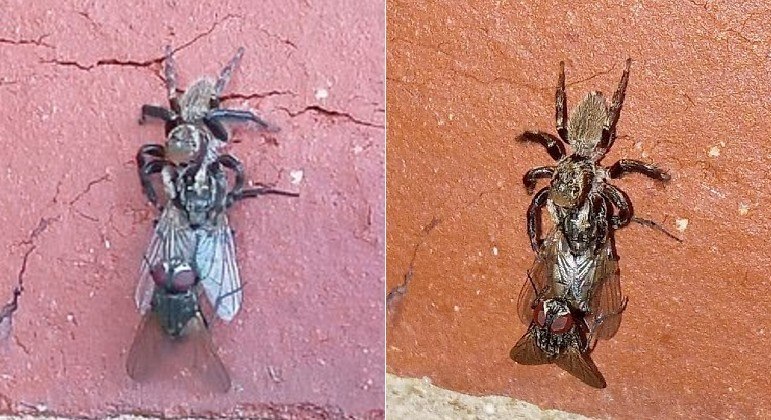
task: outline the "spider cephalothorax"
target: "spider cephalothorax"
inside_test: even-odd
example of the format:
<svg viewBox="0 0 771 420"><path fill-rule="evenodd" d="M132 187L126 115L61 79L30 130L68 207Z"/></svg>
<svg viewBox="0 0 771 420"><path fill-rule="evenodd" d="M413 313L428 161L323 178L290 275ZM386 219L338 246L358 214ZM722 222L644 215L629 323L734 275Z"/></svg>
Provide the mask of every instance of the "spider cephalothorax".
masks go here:
<svg viewBox="0 0 771 420"><path fill-rule="evenodd" d="M607 181L631 172L637 172L660 181L667 181L671 178L665 171L653 165L635 160L623 159L606 168L600 165L600 161L612 145L616 137L616 129L628 82L631 59L628 59L617 89L609 106L600 92L588 93L568 117L565 90L564 62L560 62L560 70L556 96L556 130L559 137L543 132L528 131L518 136L519 140L541 143L556 162L557 166L545 166L533 168L525 174L523 181L529 193L534 191L538 179L551 178L551 185L538 191L532 200L528 213L528 232L533 250L538 251L542 242L540 235L540 209L548 204L555 222L567 237L577 239L569 243L573 252L580 252L588 247L600 251L609 229L617 229L628 224L632 218L632 208L627 195ZM573 221L588 220L597 229L571 228ZM568 155L565 150L565 142L571 146L573 153ZM618 214L613 214L613 205L618 209Z"/></svg>

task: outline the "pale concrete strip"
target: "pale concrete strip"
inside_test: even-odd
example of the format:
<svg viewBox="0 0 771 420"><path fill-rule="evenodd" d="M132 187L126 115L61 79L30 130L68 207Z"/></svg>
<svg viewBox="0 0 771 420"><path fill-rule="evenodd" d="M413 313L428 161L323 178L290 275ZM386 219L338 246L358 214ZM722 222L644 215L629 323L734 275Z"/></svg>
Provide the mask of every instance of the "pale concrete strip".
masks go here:
<svg viewBox="0 0 771 420"><path fill-rule="evenodd" d="M386 374L386 419L391 420L467 420L518 419L579 420L591 419L581 415L554 410L543 410L533 404L502 396L492 396L476 397L440 388L431 384L429 379L403 378L390 374Z"/></svg>

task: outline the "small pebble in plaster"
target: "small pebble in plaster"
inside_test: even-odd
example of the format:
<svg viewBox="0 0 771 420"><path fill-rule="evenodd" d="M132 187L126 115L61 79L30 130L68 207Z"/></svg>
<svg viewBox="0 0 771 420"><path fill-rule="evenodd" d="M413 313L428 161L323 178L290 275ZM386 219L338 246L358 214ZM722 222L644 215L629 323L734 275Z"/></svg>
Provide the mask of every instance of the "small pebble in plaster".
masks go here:
<svg viewBox="0 0 771 420"><path fill-rule="evenodd" d="M460 307L457 305L456 304L453 308L455 312L459 312L460 311Z"/></svg>
<svg viewBox="0 0 771 420"><path fill-rule="evenodd" d="M743 216L748 214L749 209L749 205L748 205L744 203L740 203L739 206L738 210L739 214Z"/></svg>
<svg viewBox="0 0 771 420"><path fill-rule="evenodd" d="M686 230L689 222L689 220L684 218L682 219L676 219L675 224L676 222L677 229L678 231L683 232Z"/></svg>
<svg viewBox="0 0 771 420"><path fill-rule="evenodd" d="M714 158L718 157L720 154L720 149L718 146L714 146L710 148L708 152L708 156Z"/></svg>
<svg viewBox="0 0 771 420"><path fill-rule="evenodd" d="M328 98L329 94L329 93L326 89L322 88L318 88L315 92L315 98L320 101L322 101Z"/></svg>
<svg viewBox="0 0 771 420"><path fill-rule="evenodd" d="M294 185L299 185L302 180L304 176L304 171L300 169L296 170L294 170L290 171L290 176L291 180L290 182Z"/></svg>
<svg viewBox="0 0 771 420"><path fill-rule="evenodd" d="M107 239L104 240L104 245L106 249L110 249L111 248L111 244L109 240Z"/></svg>
<svg viewBox="0 0 771 420"><path fill-rule="evenodd" d="M491 415L495 414L496 410L495 406L493 404L489 403L488 403L484 405L483 409L485 414L490 415Z"/></svg>
<svg viewBox="0 0 771 420"><path fill-rule="evenodd" d="M492 250L492 254L495 256L498 256L499 252L497 247L493 246Z"/></svg>
<svg viewBox="0 0 771 420"><path fill-rule="evenodd" d="M451 113L447 115L449 116L447 117L449 121L453 121L454 119L454 114Z"/></svg>
<svg viewBox="0 0 771 420"><path fill-rule="evenodd" d="M73 323L74 321L74 315L72 313L68 313L66 317L68 322Z"/></svg>

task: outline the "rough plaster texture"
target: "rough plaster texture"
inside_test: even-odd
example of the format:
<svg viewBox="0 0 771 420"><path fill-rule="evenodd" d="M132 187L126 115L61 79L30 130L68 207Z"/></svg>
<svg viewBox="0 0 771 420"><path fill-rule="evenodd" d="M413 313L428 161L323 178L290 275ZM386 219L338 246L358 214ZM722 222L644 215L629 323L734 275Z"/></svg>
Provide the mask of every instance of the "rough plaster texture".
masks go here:
<svg viewBox="0 0 771 420"><path fill-rule="evenodd" d="M413 419L430 420L467 420L519 419L558 420L588 420L587 417L555 410L542 410L535 405L507 397L497 396L476 397L440 388L432 384L428 378L403 378L386 373L386 415L389 420L409 420Z"/></svg>
<svg viewBox="0 0 771 420"><path fill-rule="evenodd" d="M387 370L402 376L429 377L436 385L471 394L498 394L585 415L618 418L766 418L770 416L768 361L769 222L771 134L769 8L764 2L674 2L652 1L597 2L470 1L449 7L442 2L387 2L388 163L387 168L387 286L397 286L412 266L410 288L388 321ZM629 88L618 128L620 137L605 162L628 156L668 167L674 178L664 188L638 175L614 182L632 198L637 216L658 220L685 240L682 244L636 224L617 232L622 288L631 300L617 337L599 344L593 356L609 383L607 390L593 390L554 366L518 366L508 358L509 349L526 330L516 317L516 299L533 259L525 231L525 212L530 200L521 184L521 175L529 168L551 162L543 147L514 143L515 136L527 128L554 131L554 94L559 60L566 60L569 105L575 105L589 90L614 91L625 58L633 57Z"/></svg>
<svg viewBox="0 0 771 420"><path fill-rule="evenodd" d="M0 349L0 412L102 417L114 413L146 413L168 415L301 415L340 418L350 415L383 417L383 392L384 72L384 11L381 1L246 1L84 2L26 2L4 0L0 33L0 132L3 146L0 222L4 226L1 293L9 295L27 254L23 277L25 286L11 339ZM244 162L249 179L300 192L300 199L273 197L239 203L231 214L245 289L244 307L234 323L213 325L214 340L234 382L227 396L189 392L184 376L140 387L124 371L125 356L140 319L133 301L139 263L150 234L154 213L141 196L133 158L141 143L163 141L162 124L138 126L139 107L145 103L166 104L161 68L163 46L170 43L175 47L181 85L185 86L201 75L216 75L240 45L247 51L227 90L228 106L253 109L282 130L267 136L247 126L235 127L232 152Z"/></svg>

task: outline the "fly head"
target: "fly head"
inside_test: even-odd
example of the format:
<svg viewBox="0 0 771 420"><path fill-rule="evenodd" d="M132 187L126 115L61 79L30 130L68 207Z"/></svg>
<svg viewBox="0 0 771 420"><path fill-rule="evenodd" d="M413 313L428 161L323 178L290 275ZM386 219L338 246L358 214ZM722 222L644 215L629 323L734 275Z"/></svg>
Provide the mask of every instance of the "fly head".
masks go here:
<svg viewBox="0 0 771 420"><path fill-rule="evenodd" d="M552 360L568 348L578 346L582 343L581 317L572 311L567 302L562 299L546 299L534 309L533 320L531 327L537 347L546 355L547 359Z"/></svg>
<svg viewBox="0 0 771 420"><path fill-rule="evenodd" d="M172 258L171 260L157 263L152 269L151 273L153 280L157 287L168 293L181 293L186 292L192 288L198 281L196 273L188 263L184 262L177 258Z"/></svg>

